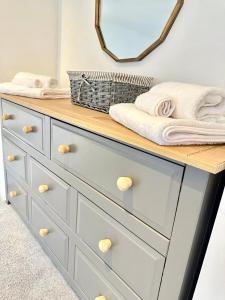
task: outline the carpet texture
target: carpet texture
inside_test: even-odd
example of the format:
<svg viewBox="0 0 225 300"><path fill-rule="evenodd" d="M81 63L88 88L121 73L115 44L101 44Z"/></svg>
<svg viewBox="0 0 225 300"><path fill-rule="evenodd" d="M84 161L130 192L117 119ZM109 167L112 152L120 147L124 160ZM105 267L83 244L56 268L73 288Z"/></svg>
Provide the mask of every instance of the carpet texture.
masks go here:
<svg viewBox="0 0 225 300"><path fill-rule="evenodd" d="M49 259L43 251L38 243L31 234L12 207L0 201L0 300L57 300L61 299L70 300L79 300Z"/></svg>

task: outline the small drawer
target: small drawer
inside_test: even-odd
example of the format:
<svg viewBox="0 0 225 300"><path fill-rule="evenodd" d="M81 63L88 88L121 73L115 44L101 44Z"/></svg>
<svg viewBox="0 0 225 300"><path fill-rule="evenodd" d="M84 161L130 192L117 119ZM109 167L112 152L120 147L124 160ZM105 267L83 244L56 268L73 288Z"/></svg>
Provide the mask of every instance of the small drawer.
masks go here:
<svg viewBox="0 0 225 300"><path fill-rule="evenodd" d="M176 210L183 173L183 167L174 163L155 157L151 155L117 143L98 137L93 134L89 134L75 128L53 120L52 123L52 134L51 157L53 161L88 183L144 222L158 231L170 239Z"/></svg>
<svg viewBox="0 0 225 300"><path fill-rule="evenodd" d="M19 176L23 179L26 180L26 153L13 143L3 137L3 144L4 160L7 167L8 168L9 168Z"/></svg>
<svg viewBox="0 0 225 300"><path fill-rule="evenodd" d="M68 249L68 236L49 218L37 205L32 198L31 211L31 225L35 233L41 240L51 251L57 258L63 266L67 269Z"/></svg>
<svg viewBox="0 0 225 300"><path fill-rule="evenodd" d="M115 288L108 282L106 280L103 275L99 273L90 261L81 253L79 249L76 250L75 267L75 280L79 287L84 293L88 299L92 300L96 299L97 300L125 300L126 298L119 294ZM136 299L139 300L138 296Z"/></svg>
<svg viewBox="0 0 225 300"><path fill-rule="evenodd" d="M79 194L78 199L78 208L77 231L79 236L97 255L101 257L108 266L122 279L144 300L156 300L158 294L165 258L153 249L152 249L108 215L83 196Z"/></svg>
<svg viewBox="0 0 225 300"><path fill-rule="evenodd" d="M21 216L24 220L27 220L28 216L28 198L27 193L21 186L13 176L7 171L6 174L7 197L8 200L12 205L15 209Z"/></svg>
<svg viewBox="0 0 225 300"><path fill-rule="evenodd" d="M7 129L10 132L14 134L33 147L43 153L47 150L45 146L44 136L42 135L47 134L47 130L45 124L45 117L38 113L20 106L3 100L2 102L3 122L3 128Z"/></svg>
<svg viewBox="0 0 225 300"><path fill-rule="evenodd" d="M45 201L46 204L50 206L50 208L54 210L56 214L57 214L65 221L69 222L69 205L71 197L71 190L70 186L33 159L29 159L29 178L32 191ZM74 214L75 216L75 211Z"/></svg>

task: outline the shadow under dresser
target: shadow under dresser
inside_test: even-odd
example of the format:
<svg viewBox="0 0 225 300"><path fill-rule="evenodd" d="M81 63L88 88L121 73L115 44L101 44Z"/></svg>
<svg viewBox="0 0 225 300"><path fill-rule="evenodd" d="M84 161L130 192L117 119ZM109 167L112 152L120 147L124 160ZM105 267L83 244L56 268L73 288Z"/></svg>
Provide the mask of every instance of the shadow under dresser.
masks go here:
<svg viewBox="0 0 225 300"><path fill-rule="evenodd" d="M68 282L82 300L130 300L134 299L153 300L183 300L191 299L218 207L224 185L225 155L222 162L221 154L225 154L224 146L168 147L161 147L140 137L112 121L109 116L70 104L68 100L38 100L11 96L1 95L2 128L7 195L7 200L13 206ZM208 161L213 157L212 163Z"/></svg>

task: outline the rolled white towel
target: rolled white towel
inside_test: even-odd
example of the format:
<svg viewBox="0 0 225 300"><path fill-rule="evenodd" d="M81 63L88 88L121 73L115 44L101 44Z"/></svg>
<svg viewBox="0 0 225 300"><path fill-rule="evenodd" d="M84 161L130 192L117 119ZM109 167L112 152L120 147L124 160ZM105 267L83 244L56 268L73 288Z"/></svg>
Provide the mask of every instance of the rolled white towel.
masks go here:
<svg viewBox="0 0 225 300"><path fill-rule="evenodd" d="M176 108L175 109L172 115L174 118L187 119L194 119L209 122L225 122L225 89L214 87L210 87L198 85L184 83L174 82L165 82L154 86L151 90L152 93L164 93L168 95L172 98Z"/></svg>
<svg viewBox="0 0 225 300"><path fill-rule="evenodd" d="M57 80L49 76L40 75L31 73L24 72L20 72L16 74L12 81L12 83L17 84L15 85L20 85L32 88L56 88L58 83Z"/></svg>
<svg viewBox="0 0 225 300"><path fill-rule="evenodd" d="M1 83L0 86L0 93L10 94L11 95L15 95L33 98L44 99L55 99L70 98L71 96L70 89L68 88L56 88L52 89L40 88L33 88L25 87L21 85L16 85L10 82L8 83Z"/></svg>
<svg viewBox="0 0 225 300"><path fill-rule="evenodd" d="M17 85L21 85L25 87L34 88L42 88L43 84L42 83L39 79L33 78L34 79L30 78L16 78L16 76L15 76L12 81L12 83Z"/></svg>
<svg viewBox="0 0 225 300"><path fill-rule="evenodd" d="M145 93L138 96L135 102L136 107L141 110L153 116L159 116L170 117L174 111L175 107L175 106L170 96L160 93L155 93L150 91Z"/></svg>
<svg viewBox="0 0 225 300"><path fill-rule="evenodd" d="M216 123L203 122L195 120L169 118L152 116L142 111L138 110L134 104L127 104L123 103L121 104L117 104L110 107L109 113L113 119L144 137L161 145L179 145L202 144L216 144L225 143L225 125Z"/></svg>

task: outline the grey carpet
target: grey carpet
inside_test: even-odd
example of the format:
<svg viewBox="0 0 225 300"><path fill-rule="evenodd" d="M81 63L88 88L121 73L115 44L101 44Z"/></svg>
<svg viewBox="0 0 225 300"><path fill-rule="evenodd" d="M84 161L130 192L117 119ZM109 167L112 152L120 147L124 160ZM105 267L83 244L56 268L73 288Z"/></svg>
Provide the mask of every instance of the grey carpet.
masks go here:
<svg viewBox="0 0 225 300"><path fill-rule="evenodd" d="M78 300L78 299L57 270L38 244L12 207L0 201L0 300L57 300L61 299L70 300Z"/></svg>

